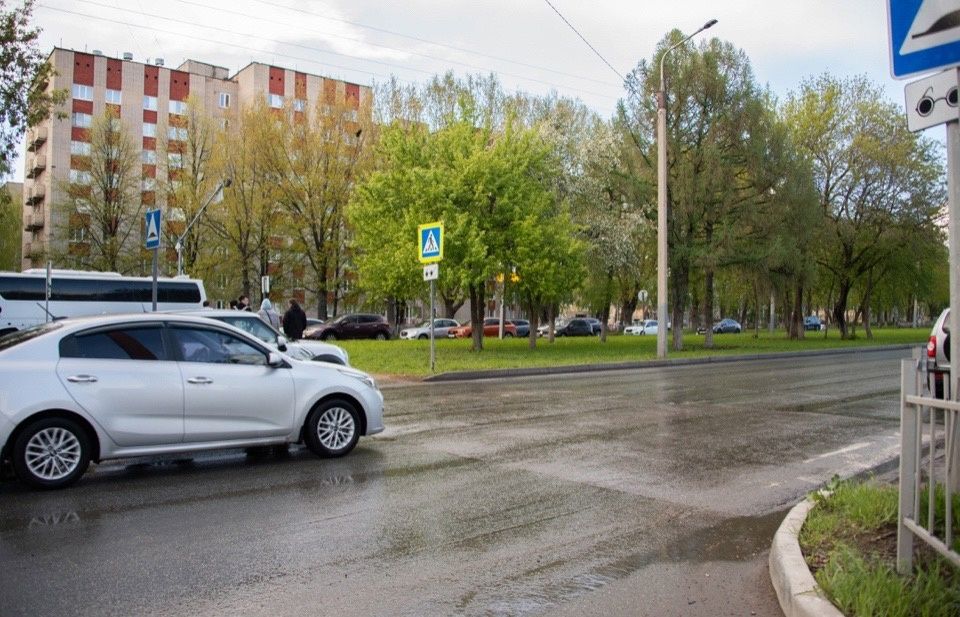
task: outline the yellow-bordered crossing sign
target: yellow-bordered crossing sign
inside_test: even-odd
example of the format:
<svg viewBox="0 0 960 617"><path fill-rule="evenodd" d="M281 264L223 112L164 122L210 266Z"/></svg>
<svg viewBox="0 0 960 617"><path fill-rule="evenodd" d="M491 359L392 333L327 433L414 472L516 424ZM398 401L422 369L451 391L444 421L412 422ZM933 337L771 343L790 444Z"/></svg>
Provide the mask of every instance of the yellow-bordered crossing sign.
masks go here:
<svg viewBox="0 0 960 617"><path fill-rule="evenodd" d="M421 263L433 263L441 261L443 257L443 222L433 222L418 226L418 258Z"/></svg>

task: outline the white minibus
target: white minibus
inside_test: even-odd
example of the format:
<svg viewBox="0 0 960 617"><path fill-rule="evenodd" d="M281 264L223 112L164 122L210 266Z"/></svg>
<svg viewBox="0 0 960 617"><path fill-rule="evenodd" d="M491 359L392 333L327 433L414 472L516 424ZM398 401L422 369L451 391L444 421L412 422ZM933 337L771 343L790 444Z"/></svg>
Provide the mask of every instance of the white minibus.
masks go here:
<svg viewBox="0 0 960 617"><path fill-rule="evenodd" d="M127 277L114 273L51 269L50 300L46 302L46 269L29 269L21 273L0 271L0 335L60 318L102 314L151 312L152 308L152 277ZM160 312L201 308L206 297L202 280L179 278L158 278L157 308Z"/></svg>

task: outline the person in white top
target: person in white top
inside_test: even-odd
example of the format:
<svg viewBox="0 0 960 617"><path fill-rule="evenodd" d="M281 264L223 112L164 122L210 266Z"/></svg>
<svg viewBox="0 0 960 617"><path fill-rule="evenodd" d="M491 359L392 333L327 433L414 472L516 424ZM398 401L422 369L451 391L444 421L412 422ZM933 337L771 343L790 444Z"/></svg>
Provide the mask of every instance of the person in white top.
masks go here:
<svg viewBox="0 0 960 617"><path fill-rule="evenodd" d="M280 326L280 316L273 308L271 301L265 298L261 303L261 306L258 315L275 329L279 330Z"/></svg>

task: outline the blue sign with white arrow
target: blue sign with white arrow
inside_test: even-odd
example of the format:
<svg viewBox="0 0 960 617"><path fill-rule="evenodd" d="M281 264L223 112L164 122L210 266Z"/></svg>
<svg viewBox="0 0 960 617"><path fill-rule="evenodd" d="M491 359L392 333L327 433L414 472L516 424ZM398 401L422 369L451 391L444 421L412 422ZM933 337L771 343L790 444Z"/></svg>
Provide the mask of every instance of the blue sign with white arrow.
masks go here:
<svg viewBox="0 0 960 617"><path fill-rule="evenodd" d="M894 78L901 78L912 75L960 65L960 0L888 0L888 15L891 61L891 71Z"/></svg>
<svg viewBox="0 0 960 617"><path fill-rule="evenodd" d="M145 249L155 249L159 248L160 244L161 214L161 209L147 210L145 216Z"/></svg>

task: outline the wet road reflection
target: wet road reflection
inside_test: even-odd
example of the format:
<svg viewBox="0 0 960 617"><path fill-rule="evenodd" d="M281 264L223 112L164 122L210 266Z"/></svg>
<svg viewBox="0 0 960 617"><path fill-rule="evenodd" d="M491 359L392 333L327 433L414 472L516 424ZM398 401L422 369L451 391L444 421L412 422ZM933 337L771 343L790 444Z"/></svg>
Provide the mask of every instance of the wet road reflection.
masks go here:
<svg viewBox="0 0 960 617"><path fill-rule="evenodd" d="M748 560L765 550L786 505L838 471L856 471L881 459L895 441L899 352L862 355L490 381L386 387L388 430L343 459L320 461L301 448L254 458L234 451L142 462L123 461L99 466L73 489L54 493L31 493L8 481L0 486L0 615L260 614L425 615L522 615L539 613L633 574L651 563ZM838 452L863 441L871 446Z"/></svg>

